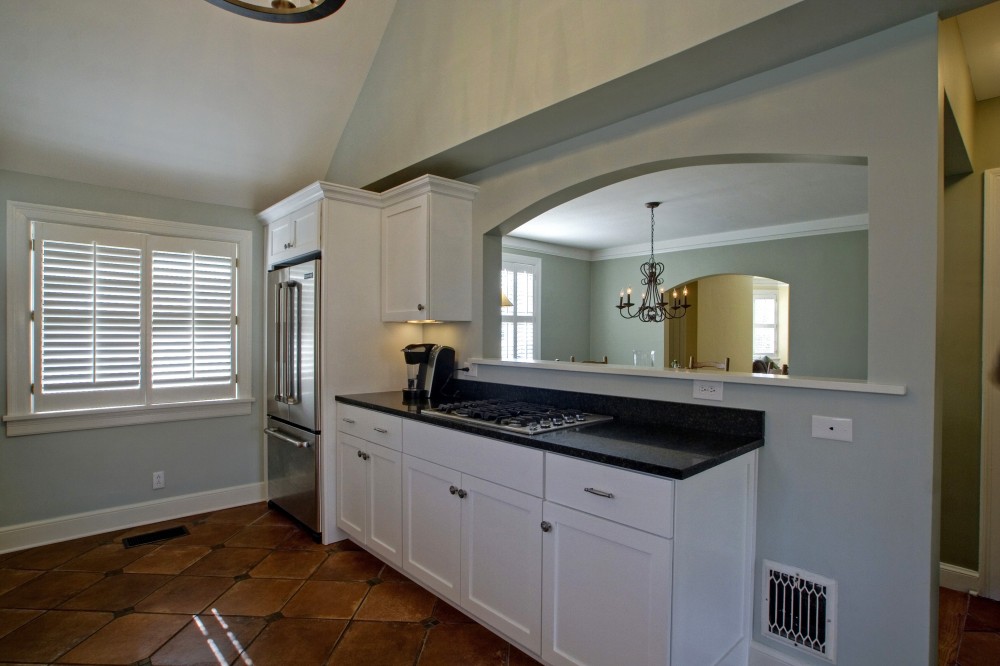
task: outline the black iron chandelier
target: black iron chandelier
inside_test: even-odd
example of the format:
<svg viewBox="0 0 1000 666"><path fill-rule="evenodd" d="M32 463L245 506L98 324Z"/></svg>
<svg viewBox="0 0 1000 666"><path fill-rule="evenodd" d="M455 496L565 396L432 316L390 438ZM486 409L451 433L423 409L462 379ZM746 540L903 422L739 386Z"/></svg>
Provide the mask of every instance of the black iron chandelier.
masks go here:
<svg viewBox="0 0 1000 666"><path fill-rule="evenodd" d="M664 265L656 260L654 254L654 231L655 225L654 210L661 202L649 202L644 205L650 209L650 258L640 267L641 281L645 288L641 303L633 313L634 305L631 300L632 290L631 286L621 291L617 307L621 316L627 319L637 318L644 322L660 322L683 317L690 306L687 301L687 287L683 287L683 302L675 288L669 298L665 289L661 287Z"/></svg>
<svg viewBox="0 0 1000 666"><path fill-rule="evenodd" d="M300 23L313 21L326 17L340 9L346 0L206 0L210 3L238 14L259 20L282 23Z"/></svg>

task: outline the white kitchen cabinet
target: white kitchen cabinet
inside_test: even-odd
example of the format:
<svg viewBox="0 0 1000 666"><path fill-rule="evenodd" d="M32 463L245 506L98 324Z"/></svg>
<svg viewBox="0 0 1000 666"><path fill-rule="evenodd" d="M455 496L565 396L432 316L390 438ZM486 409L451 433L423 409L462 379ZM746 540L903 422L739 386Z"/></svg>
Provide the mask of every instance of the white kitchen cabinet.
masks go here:
<svg viewBox="0 0 1000 666"><path fill-rule="evenodd" d="M400 568L402 564L402 455L399 449L400 418L341 405L338 422L343 425L337 434L336 487L337 500L336 505L337 526L354 539L390 564ZM344 431L372 432L372 437L382 440L382 445Z"/></svg>
<svg viewBox="0 0 1000 666"><path fill-rule="evenodd" d="M610 663L665 666L694 664L734 666L747 663L751 628L751 606L756 500L756 455L755 451L679 482L555 454L546 453L543 553L543 659L551 665L597 666Z"/></svg>
<svg viewBox="0 0 1000 666"><path fill-rule="evenodd" d="M320 250L321 242L321 202L315 201L272 222L267 225L268 253L268 266L271 267Z"/></svg>
<svg viewBox="0 0 1000 666"><path fill-rule="evenodd" d="M439 595L537 655L541 642L541 473L542 452L423 424L404 422L404 517L404 571Z"/></svg>
<svg viewBox="0 0 1000 666"><path fill-rule="evenodd" d="M382 283L381 304L383 321L469 321L471 317L471 274L472 200L478 191L477 187L433 176L425 176L383 193L382 230Z"/></svg>
<svg viewBox="0 0 1000 666"><path fill-rule="evenodd" d="M461 486L461 472L408 455L403 456L403 519L404 541L403 571L423 583L441 597L457 606L460 602L461 554L461 504L457 493Z"/></svg>
<svg viewBox="0 0 1000 666"><path fill-rule="evenodd" d="M550 502L545 502L544 509L542 618L543 626L542 657L548 664L570 666L620 664L636 666L666 666L669 662L669 639L671 611L671 540Z"/></svg>

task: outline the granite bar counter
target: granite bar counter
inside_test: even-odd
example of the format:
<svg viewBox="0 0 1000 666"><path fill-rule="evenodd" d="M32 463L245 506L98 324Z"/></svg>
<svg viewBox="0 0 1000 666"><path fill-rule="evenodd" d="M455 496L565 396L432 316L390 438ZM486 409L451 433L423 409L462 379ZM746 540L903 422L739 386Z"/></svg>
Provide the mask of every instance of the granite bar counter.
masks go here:
<svg viewBox="0 0 1000 666"><path fill-rule="evenodd" d="M431 404L406 405L400 391L335 396L338 402L460 431L667 478L684 479L764 446L764 415L761 411L590 394L460 380L449 383L449 401L490 399L494 398L545 403L613 417L611 422L526 435L501 431L485 425L449 420L430 411Z"/></svg>

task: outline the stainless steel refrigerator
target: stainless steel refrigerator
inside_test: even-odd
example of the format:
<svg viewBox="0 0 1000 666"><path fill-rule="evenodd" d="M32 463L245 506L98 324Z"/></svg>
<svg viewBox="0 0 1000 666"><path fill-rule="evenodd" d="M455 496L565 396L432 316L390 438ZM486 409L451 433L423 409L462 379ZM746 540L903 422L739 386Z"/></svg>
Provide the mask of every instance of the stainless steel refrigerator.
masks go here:
<svg viewBox="0 0 1000 666"><path fill-rule="evenodd" d="M320 316L320 259L308 261L268 272L267 311L267 426L268 500L295 518L315 533L320 533L318 498L318 459L321 443L319 367Z"/></svg>

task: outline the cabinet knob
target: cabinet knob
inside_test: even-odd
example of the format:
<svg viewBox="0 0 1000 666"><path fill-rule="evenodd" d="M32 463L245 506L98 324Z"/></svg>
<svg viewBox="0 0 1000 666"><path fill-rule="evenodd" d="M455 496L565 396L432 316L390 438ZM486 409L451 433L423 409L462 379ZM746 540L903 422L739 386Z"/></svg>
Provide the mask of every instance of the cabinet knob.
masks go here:
<svg viewBox="0 0 1000 666"><path fill-rule="evenodd" d="M365 452L362 456L363 460L367 461L370 459L370 455L366 453Z"/></svg>
<svg viewBox="0 0 1000 666"><path fill-rule="evenodd" d="M467 496L467 492L463 489L459 489L457 492L458 497L460 498L464 498Z"/></svg>
<svg viewBox="0 0 1000 666"><path fill-rule="evenodd" d="M357 457L362 458L363 458L363 454L364 455L362 451L358 450L357 453Z"/></svg>
<svg viewBox="0 0 1000 666"><path fill-rule="evenodd" d="M421 311L425 310L425 306L422 304L418 304L417 306L417 310L420 311Z"/></svg>
<svg viewBox="0 0 1000 666"><path fill-rule="evenodd" d="M454 495L458 493L459 489L455 486L453 485L449 487L449 490L450 494Z"/></svg>
<svg viewBox="0 0 1000 666"><path fill-rule="evenodd" d="M547 532L551 531L552 527L551 523L547 521L543 521L540 523L540 527L543 532Z"/></svg>

